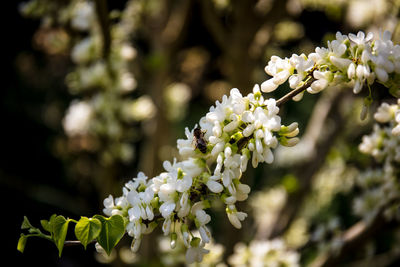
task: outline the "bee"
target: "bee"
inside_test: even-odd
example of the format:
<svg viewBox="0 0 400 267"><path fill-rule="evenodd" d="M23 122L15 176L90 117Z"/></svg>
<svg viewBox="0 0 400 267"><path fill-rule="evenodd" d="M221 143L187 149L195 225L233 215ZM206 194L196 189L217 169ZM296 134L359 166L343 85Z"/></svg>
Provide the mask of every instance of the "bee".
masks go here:
<svg viewBox="0 0 400 267"><path fill-rule="evenodd" d="M199 149L203 154L205 154L207 150L207 143L204 138L204 132L198 127L194 129L194 135L193 140L195 143L195 148Z"/></svg>

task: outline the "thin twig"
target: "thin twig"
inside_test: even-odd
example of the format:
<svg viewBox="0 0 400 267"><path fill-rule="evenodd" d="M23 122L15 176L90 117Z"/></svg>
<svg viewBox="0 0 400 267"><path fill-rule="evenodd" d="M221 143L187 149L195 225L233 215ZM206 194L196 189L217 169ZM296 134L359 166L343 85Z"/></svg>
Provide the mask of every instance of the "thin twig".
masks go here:
<svg viewBox="0 0 400 267"><path fill-rule="evenodd" d="M78 240L69 240L64 242L64 246L71 246L82 245L82 243ZM92 240L92 241L87 244L92 244L98 241L94 240Z"/></svg>
<svg viewBox="0 0 400 267"><path fill-rule="evenodd" d="M82 243L80 241L76 240L69 240L64 242L64 246L69 246L82 245Z"/></svg>
<svg viewBox="0 0 400 267"><path fill-rule="evenodd" d="M276 101L276 104L278 107L290 100L292 99L297 95L301 93L307 89L308 88L309 88L313 81L314 83L315 79L316 78L311 77L304 85L300 87L293 90L287 94Z"/></svg>

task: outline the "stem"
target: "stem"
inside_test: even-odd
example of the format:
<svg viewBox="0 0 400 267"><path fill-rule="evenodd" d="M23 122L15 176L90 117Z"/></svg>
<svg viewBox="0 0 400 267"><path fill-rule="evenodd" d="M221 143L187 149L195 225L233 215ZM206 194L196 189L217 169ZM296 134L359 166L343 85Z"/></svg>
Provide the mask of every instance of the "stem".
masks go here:
<svg viewBox="0 0 400 267"><path fill-rule="evenodd" d="M315 80L316 79L311 76L311 78L302 86L293 90L276 101L276 106L280 107L283 104L292 99L292 98L306 90Z"/></svg>
<svg viewBox="0 0 400 267"><path fill-rule="evenodd" d="M103 48L102 46L103 52L103 57L107 60L109 55L111 46L111 39L110 30L108 9L106 0L96 0L95 3L97 15L98 22L99 22L102 35L103 39Z"/></svg>
<svg viewBox="0 0 400 267"><path fill-rule="evenodd" d="M64 246L70 246L81 245L82 243L80 241L76 240L68 240L70 241L65 241L64 244ZM91 241L93 242L89 242L92 243L96 240Z"/></svg>

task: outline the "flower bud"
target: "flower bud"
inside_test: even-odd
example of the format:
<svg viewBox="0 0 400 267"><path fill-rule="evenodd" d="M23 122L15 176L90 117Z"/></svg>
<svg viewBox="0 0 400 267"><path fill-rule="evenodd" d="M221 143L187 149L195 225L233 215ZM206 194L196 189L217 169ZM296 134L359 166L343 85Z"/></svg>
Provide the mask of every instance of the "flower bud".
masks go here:
<svg viewBox="0 0 400 267"><path fill-rule="evenodd" d="M175 232L171 234L171 239L170 243L171 249L174 249L176 247L177 239L177 235Z"/></svg>
<svg viewBox="0 0 400 267"><path fill-rule="evenodd" d="M266 81L261 84L261 91L265 93L268 93L273 91L277 89L279 85L274 83L274 78L272 78Z"/></svg>

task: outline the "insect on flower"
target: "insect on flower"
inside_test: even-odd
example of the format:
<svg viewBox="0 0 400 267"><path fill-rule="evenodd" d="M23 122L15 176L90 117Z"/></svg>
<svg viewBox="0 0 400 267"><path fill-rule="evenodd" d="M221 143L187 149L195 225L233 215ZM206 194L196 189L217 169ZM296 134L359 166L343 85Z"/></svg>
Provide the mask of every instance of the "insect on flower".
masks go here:
<svg viewBox="0 0 400 267"><path fill-rule="evenodd" d="M207 143L204 138L204 132L198 127L194 129L194 137L193 139L195 143L195 148L199 149L203 154L205 154L207 150Z"/></svg>

